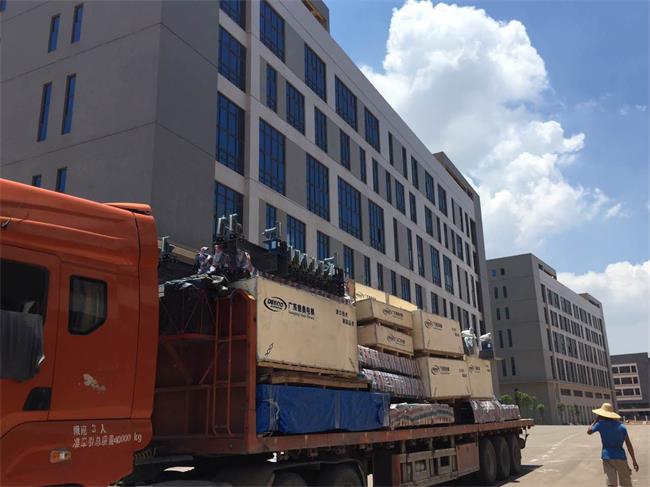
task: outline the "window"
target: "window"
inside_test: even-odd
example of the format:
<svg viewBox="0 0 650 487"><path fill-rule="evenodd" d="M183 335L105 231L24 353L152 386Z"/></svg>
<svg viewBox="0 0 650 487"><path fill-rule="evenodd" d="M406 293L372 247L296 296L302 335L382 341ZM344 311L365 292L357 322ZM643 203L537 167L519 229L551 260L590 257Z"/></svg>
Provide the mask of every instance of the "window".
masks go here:
<svg viewBox="0 0 650 487"><path fill-rule="evenodd" d="M501 360L501 368L502 376L507 377L507 369L506 362L505 360Z"/></svg>
<svg viewBox="0 0 650 487"><path fill-rule="evenodd" d="M516 374L515 358L513 357L510 358L511 366L511 371L513 376L517 375Z"/></svg>
<svg viewBox="0 0 650 487"><path fill-rule="evenodd" d="M336 112L340 115L342 119L348 123L353 129L357 130L357 98L339 78L335 77Z"/></svg>
<svg viewBox="0 0 650 487"><path fill-rule="evenodd" d="M315 144L325 152L327 152L328 148L327 129L327 119L325 115L319 110L316 108L314 109L315 121Z"/></svg>
<svg viewBox="0 0 650 487"><path fill-rule="evenodd" d="M404 177L408 179L408 172L407 159L407 155L406 148L402 146L402 165L403 173Z"/></svg>
<svg viewBox="0 0 650 487"><path fill-rule="evenodd" d="M442 239L441 228L440 219L437 215L436 218L436 225L437 239L439 243L442 243Z"/></svg>
<svg viewBox="0 0 650 487"><path fill-rule="evenodd" d="M57 14L51 18L50 31L49 35L48 48L48 52L52 52L52 51L56 50L57 46L59 29L60 23L60 15Z"/></svg>
<svg viewBox="0 0 650 487"><path fill-rule="evenodd" d="M464 256L463 251L463 245L462 238L460 235L456 235L456 254L462 262Z"/></svg>
<svg viewBox="0 0 650 487"><path fill-rule="evenodd" d="M326 259L331 256L330 251L330 241L328 236L320 232L317 232L317 257L320 261Z"/></svg>
<svg viewBox="0 0 650 487"><path fill-rule="evenodd" d="M365 131L365 138L368 143L380 153L380 141L379 122L377 118L366 108L364 109Z"/></svg>
<svg viewBox="0 0 650 487"><path fill-rule="evenodd" d="M419 189L419 180L418 167L418 163L416 159L412 157L411 158L411 174L413 186L417 189Z"/></svg>
<svg viewBox="0 0 650 487"><path fill-rule="evenodd" d="M507 329L508 346L511 347L513 346L512 334L511 329Z"/></svg>
<svg viewBox="0 0 650 487"><path fill-rule="evenodd" d="M228 80L243 91L245 91L246 73L246 48L241 44L229 33L222 27L220 27L219 42L219 50L218 71Z"/></svg>
<svg viewBox="0 0 650 487"><path fill-rule="evenodd" d="M446 192L439 184L438 187L438 205L441 212L446 216L448 215L447 210L447 199Z"/></svg>
<svg viewBox="0 0 650 487"><path fill-rule="evenodd" d="M377 193L379 193L379 168L378 163L373 157L372 162L372 178L373 190Z"/></svg>
<svg viewBox="0 0 650 487"><path fill-rule="evenodd" d="M415 293L416 305L419 309L423 309L423 303L422 288L419 284L415 284Z"/></svg>
<svg viewBox="0 0 650 487"><path fill-rule="evenodd" d="M42 185L42 176L40 175L36 175L32 176L32 186L37 187L41 187Z"/></svg>
<svg viewBox="0 0 650 487"><path fill-rule="evenodd" d="M393 218L393 233L394 243L395 261L399 262L399 238L398 233L397 222L396 218Z"/></svg>
<svg viewBox="0 0 650 487"><path fill-rule="evenodd" d="M439 314L439 299L438 295L432 292L431 293L431 309L432 313L440 315Z"/></svg>
<svg viewBox="0 0 650 487"><path fill-rule="evenodd" d="M0 12L2 12L6 10L7 2L7 0L0 0Z"/></svg>
<svg viewBox="0 0 650 487"><path fill-rule="evenodd" d="M243 224L243 195L220 183L215 181L215 231L218 219L223 216L227 217L232 214L237 214L239 223Z"/></svg>
<svg viewBox="0 0 650 487"><path fill-rule="evenodd" d="M66 188L67 176L67 167L57 169L56 182L55 191L65 193Z"/></svg>
<svg viewBox="0 0 650 487"><path fill-rule="evenodd" d="M105 322L107 314L107 284L103 281L76 276L72 276L70 282L70 292L69 313L68 330L71 334L80 335L85 335L89 334L98 328Z"/></svg>
<svg viewBox="0 0 650 487"><path fill-rule="evenodd" d="M500 310L500 308L496 308L496 319L499 320L501 319Z"/></svg>
<svg viewBox="0 0 650 487"><path fill-rule="evenodd" d="M399 181L395 180L395 203L398 210L404 214L406 214L405 203L404 187Z"/></svg>
<svg viewBox="0 0 650 487"><path fill-rule="evenodd" d="M49 117L49 112L51 97L52 83L46 83L43 87L42 92L41 107L39 119L38 132L37 137L37 141L41 141L46 140L47 136L47 129Z"/></svg>
<svg viewBox="0 0 650 487"><path fill-rule="evenodd" d="M367 178L366 157L366 153L364 149L360 148L359 149L359 157L360 173L360 177L363 183L367 183Z"/></svg>
<svg viewBox="0 0 650 487"><path fill-rule="evenodd" d="M411 221L412 221L417 224L417 216L416 201L415 196L414 194L409 192L409 197L410 217Z"/></svg>
<svg viewBox="0 0 650 487"><path fill-rule="evenodd" d="M498 332L499 348L503 348L504 346L503 338L503 334L502 330L499 330Z"/></svg>
<svg viewBox="0 0 650 487"><path fill-rule="evenodd" d="M343 246L344 260L344 273L346 277L350 279L354 279L354 250L346 246Z"/></svg>
<svg viewBox="0 0 650 487"><path fill-rule="evenodd" d="M287 244L298 250L304 252L306 248L305 241L305 224L299 220L287 214Z"/></svg>
<svg viewBox="0 0 650 487"><path fill-rule="evenodd" d="M216 149L216 158L220 163L241 174L244 174L244 148L245 118L244 111L238 106L220 93L218 95L218 107Z"/></svg>
<svg viewBox="0 0 650 487"><path fill-rule="evenodd" d="M407 228L407 245L408 259L409 269L412 270L414 269L414 265L412 241L412 234L411 229Z"/></svg>
<svg viewBox="0 0 650 487"><path fill-rule="evenodd" d="M508 297L507 292L507 288L508 287L504 286L502 288L502 293L504 298L507 298Z"/></svg>
<svg viewBox="0 0 650 487"><path fill-rule="evenodd" d="M286 116L287 122L299 131L304 134L305 130L304 96L292 85L287 80L286 85Z"/></svg>
<svg viewBox="0 0 650 487"><path fill-rule="evenodd" d="M418 268L418 272L421 276L425 276L424 258L423 247L423 241L420 236L416 236L416 246L417 256Z"/></svg>
<svg viewBox="0 0 650 487"><path fill-rule="evenodd" d="M433 283L437 285L437 286L441 286L441 276L440 259L440 255L438 250L433 247L430 247L431 258L432 272L432 277Z"/></svg>
<svg viewBox="0 0 650 487"><path fill-rule="evenodd" d="M401 277L401 295L402 299L404 299L410 302L411 300L411 295L410 282L406 277L402 276Z"/></svg>
<svg viewBox="0 0 650 487"><path fill-rule="evenodd" d="M434 185L434 180L432 176L427 172L425 170L425 190L427 199L433 204L435 204Z"/></svg>
<svg viewBox="0 0 650 487"><path fill-rule="evenodd" d="M396 272L391 270L390 272L391 286L391 294L395 296L397 296L397 277Z"/></svg>
<svg viewBox="0 0 650 487"><path fill-rule="evenodd" d="M277 208L269 204L266 204L265 217L265 223L266 229L268 229L276 227L278 221L277 216Z"/></svg>
<svg viewBox="0 0 650 487"><path fill-rule="evenodd" d="M443 264L445 280L445 290L453 294L454 290L453 281L453 273L451 260L447 256L443 256Z"/></svg>
<svg viewBox="0 0 650 487"><path fill-rule="evenodd" d="M377 250L385 254L385 242L384 219L383 208L371 201L369 201L369 214L370 236L370 245Z"/></svg>
<svg viewBox="0 0 650 487"><path fill-rule="evenodd" d="M304 56L305 83L310 88L322 99L326 102L326 68L325 64L319 56L305 43Z"/></svg>
<svg viewBox="0 0 650 487"><path fill-rule="evenodd" d="M504 308L505 312L505 319L510 319L509 307L506 307Z"/></svg>
<svg viewBox="0 0 650 487"><path fill-rule="evenodd" d="M324 219L329 221L329 173L328 168L316 160L308 154L306 157L307 171L307 208L312 212Z"/></svg>
<svg viewBox="0 0 650 487"><path fill-rule="evenodd" d="M497 299L499 298L499 294L498 287L495 286L493 289L494 289L494 298Z"/></svg>
<svg viewBox="0 0 650 487"><path fill-rule="evenodd" d="M7 260L3 258L0 262L0 310L6 313L37 315L44 319L46 312L49 275L45 268ZM3 323L3 327L9 324Z"/></svg>
<svg viewBox="0 0 650 487"><path fill-rule="evenodd" d="M266 76L266 103L269 108L275 112L277 109L277 71L269 65L267 63Z"/></svg>
<svg viewBox="0 0 650 487"><path fill-rule="evenodd" d="M259 178L260 182L283 194L285 193L285 137L279 132L269 125L264 120L260 119L259 126Z"/></svg>
<svg viewBox="0 0 650 487"><path fill-rule="evenodd" d="M340 130L340 149L341 163L346 169L350 170L350 137L342 130Z"/></svg>
<svg viewBox="0 0 650 487"><path fill-rule="evenodd" d="M504 268L500 268L500 275L505 275L505 270Z"/></svg>
<svg viewBox="0 0 650 487"><path fill-rule="evenodd" d="M377 265L377 289L383 291L384 289L384 274L383 276L384 270L383 266L381 263L377 262L376 267Z"/></svg>
<svg viewBox="0 0 650 487"><path fill-rule="evenodd" d="M71 37L71 43L75 43L80 40L82 24L83 16L83 7L84 9L83 3L79 5L75 6L73 16L73 23Z"/></svg>
<svg viewBox="0 0 650 487"><path fill-rule="evenodd" d="M284 43L285 45L284 21L282 17L271 7L267 1L262 1L260 8L260 39L264 45L268 47L278 58L284 61Z"/></svg>
<svg viewBox="0 0 650 487"><path fill-rule="evenodd" d="M365 256L364 257L364 284L368 286L372 285L371 284L371 277L370 272L371 274L370 267L370 261L369 257Z"/></svg>
<svg viewBox="0 0 650 487"><path fill-rule="evenodd" d="M391 203L392 205L392 179L389 172L387 170L385 174L386 190L386 199L390 205Z"/></svg>
<svg viewBox="0 0 650 487"><path fill-rule="evenodd" d="M245 30L245 6L246 2L243 0L220 0L220 6L223 11L239 25Z"/></svg>
<svg viewBox="0 0 650 487"><path fill-rule="evenodd" d="M392 133L388 133L389 153L389 161L391 166L394 166L394 162L393 145L393 138Z"/></svg>
<svg viewBox="0 0 650 487"><path fill-rule="evenodd" d="M431 210L427 207L425 205L425 225L426 233L433 237L434 236L433 231L433 214Z"/></svg>
<svg viewBox="0 0 650 487"><path fill-rule="evenodd" d="M339 227L348 233L361 240L362 238L361 216L360 193L345 181L339 177L338 182L339 212Z"/></svg>

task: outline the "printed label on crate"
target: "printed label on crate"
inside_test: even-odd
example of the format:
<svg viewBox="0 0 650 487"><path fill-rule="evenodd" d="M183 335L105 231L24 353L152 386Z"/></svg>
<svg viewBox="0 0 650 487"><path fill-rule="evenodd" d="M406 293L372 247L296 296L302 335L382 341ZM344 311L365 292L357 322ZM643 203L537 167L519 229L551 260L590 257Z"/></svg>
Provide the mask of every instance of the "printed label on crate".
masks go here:
<svg viewBox="0 0 650 487"><path fill-rule="evenodd" d="M399 310L392 308L384 307L382 311L384 317L389 318L397 318L401 320L404 318L405 314Z"/></svg>

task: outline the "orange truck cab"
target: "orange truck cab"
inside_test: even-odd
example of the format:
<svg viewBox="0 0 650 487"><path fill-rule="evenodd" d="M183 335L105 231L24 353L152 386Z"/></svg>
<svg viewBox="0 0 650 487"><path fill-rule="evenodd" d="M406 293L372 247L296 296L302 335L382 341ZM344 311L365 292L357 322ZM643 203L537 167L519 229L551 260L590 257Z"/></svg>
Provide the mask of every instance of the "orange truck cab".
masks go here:
<svg viewBox="0 0 650 487"><path fill-rule="evenodd" d="M1 364L0 401L0 485L54 485L65 484L106 485L132 472L134 453L144 448L152 438L151 417L156 364L158 315L157 274L158 250L155 224L148 205L101 204L0 179L1 304L0 309Z"/></svg>

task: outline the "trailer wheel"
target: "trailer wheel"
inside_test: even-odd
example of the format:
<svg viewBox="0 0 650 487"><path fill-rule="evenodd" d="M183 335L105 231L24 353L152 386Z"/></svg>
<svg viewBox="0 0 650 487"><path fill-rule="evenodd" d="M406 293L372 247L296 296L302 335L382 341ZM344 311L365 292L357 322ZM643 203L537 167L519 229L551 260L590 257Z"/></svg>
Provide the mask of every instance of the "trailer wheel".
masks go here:
<svg viewBox="0 0 650 487"><path fill-rule="evenodd" d="M504 480L508 478L510 474L510 454L506 440L503 436L492 436L491 440L494 446L496 457L496 474L497 480Z"/></svg>
<svg viewBox="0 0 650 487"><path fill-rule="evenodd" d="M307 484L303 477L296 473L292 472L278 472L275 476L273 483L273 487L307 487Z"/></svg>
<svg viewBox="0 0 650 487"><path fill-rule="evenodd" d="M506 436L506 440L508 444L508 448L510 456L510 471L512 475L521 473L522 468L521 463L521 448L518 436L514 434L510 434Z"/></svg>
<svg viewBox="0 0 650 487"><path fill-rule="evenodd" d="M362 482L354 468L349 465L334 465L329 467L325 467L320 473L318 477L318 485L323 486L352 487L362 487Z"/></svg>
<svg viewBox="0 0 650 487"><path fill-rule="evenodd" d="M497 459L494 447L491 441L486 436L480 440L479 447L479 461L480 469L478 475L479 479L483 485L490 485L495 484L497 472Z"/></svg>

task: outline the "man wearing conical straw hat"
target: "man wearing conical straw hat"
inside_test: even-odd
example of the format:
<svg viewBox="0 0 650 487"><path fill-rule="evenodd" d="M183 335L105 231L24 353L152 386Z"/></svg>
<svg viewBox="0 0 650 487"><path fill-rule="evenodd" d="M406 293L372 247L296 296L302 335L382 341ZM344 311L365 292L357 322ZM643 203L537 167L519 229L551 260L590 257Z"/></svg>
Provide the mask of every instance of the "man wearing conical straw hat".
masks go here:
<svg viewBox="0 0 650 487"><path fill-rule="evenodd" d="M602 461L608 487L623 487L632 486L631 475L623 445L624 442L632 459L635 471L639 470L633 447L624 424L620 422L621 416L615 412L613 406L609 403L603 403L601 407L592 411L597 417L586 432L590 435L596 432L600 433L602 444Z"/></svg>

